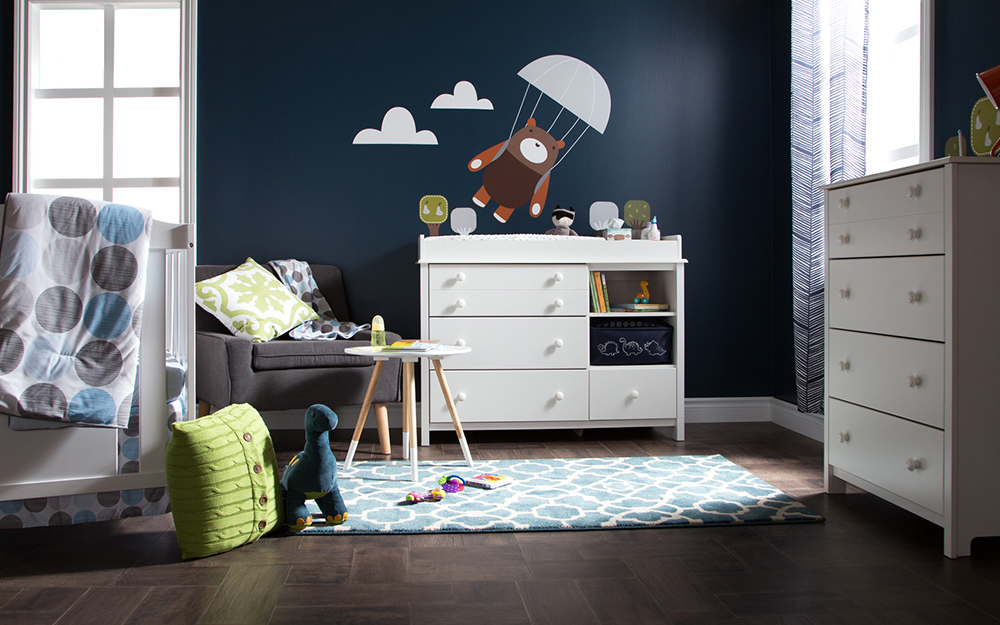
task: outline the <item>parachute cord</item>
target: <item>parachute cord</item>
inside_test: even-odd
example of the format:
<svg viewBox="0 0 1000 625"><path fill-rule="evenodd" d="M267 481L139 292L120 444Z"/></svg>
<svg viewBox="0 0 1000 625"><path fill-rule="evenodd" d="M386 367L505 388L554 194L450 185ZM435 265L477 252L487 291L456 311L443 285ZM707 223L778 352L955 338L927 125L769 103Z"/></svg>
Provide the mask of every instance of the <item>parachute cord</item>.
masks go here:
<svg viewBox="0 0 1000 625"><path fill-rule="evenodd" d="M573 143L565 152L553 166L550 170L555 169L576 145L585 133L588 128L589 130L589 124L581 133L576 139Z"/></svg>
<svg viewBox="0 0 1000 625"><path fill-rule="evenodd" d="M529 118L533 118L537 109L537 107L539 104L542 98L543 92L540 91L538 98L530 115L529 114Z"/></svg>
<svg viewBox="0 0 1000 625"><path fill-rule="evenodd" d="M520 105L509 135L508 140L512 137L517 126L517 124L520 114L529 91L530 91L531 85L532 84L528 83Z"/></svg>
<svg viewBox="0 0 1000 625"><path fill-rule="evenodd" d="M561 138L561 140L565 140L566 138L575 127L579 121L579 117L574 122L573 124Z"/></svg>
<svg viewBox="0 0 1000 625"><path fill-rule="evenodd" d="M565 107L561 107L559 112L555 117L550 125L547 130L548 133L551 134L552 130L562 113L565 109Z"/></svg>

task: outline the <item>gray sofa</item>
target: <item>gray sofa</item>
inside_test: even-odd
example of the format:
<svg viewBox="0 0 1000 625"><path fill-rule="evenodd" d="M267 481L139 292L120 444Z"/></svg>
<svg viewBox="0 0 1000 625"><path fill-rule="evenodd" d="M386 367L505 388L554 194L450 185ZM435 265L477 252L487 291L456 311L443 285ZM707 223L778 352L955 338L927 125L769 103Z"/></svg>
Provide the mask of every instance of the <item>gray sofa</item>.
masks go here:
<svg viewBox="0 0 1000 625"><path fill-rule="evenodd" d="M235 403L248 403L259 411L304 409L319 402L333 408L362 404L374 367L372 358L344 354L345 348L370 344L370 331L361 331L349 340L302 341L289 339L286 335L265 343L255 343L233 336L216 318L196 306L196 392L198 400L216 409ZM329 303L337 319L363 323L367 320L355 320L350 316L340 268L330 265L310 265L319 289ZM386 362L373 398L377 418L381 421L386 413L385 403L400 401L400 363L396 358ZM198 265L195 280L200 281L229 271L238 265ZM386 331L386 340L390 343L401 338L398 334Z"/></svg>

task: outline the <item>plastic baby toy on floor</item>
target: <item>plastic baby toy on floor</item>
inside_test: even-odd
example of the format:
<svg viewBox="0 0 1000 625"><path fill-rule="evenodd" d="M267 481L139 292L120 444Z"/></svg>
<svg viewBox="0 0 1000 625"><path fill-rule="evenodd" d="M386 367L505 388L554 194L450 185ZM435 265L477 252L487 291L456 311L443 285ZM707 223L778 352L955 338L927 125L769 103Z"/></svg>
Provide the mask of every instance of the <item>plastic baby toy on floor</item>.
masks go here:
<svg viewBox="0 0 1000 625"><path fill-rule="evenodd" d="M295 456L285 468L281 481L285 504L286 521L290 531L299 531L311 525L313 520L305 504L306 500L314 500L324 515L328 524L339 525L348 520L348 512L337 483L337 464L329 443L329 432L335 429L338 423L338 415L325 405L315 404L305 411L305 429L306 441L304 449Z"/></svg>

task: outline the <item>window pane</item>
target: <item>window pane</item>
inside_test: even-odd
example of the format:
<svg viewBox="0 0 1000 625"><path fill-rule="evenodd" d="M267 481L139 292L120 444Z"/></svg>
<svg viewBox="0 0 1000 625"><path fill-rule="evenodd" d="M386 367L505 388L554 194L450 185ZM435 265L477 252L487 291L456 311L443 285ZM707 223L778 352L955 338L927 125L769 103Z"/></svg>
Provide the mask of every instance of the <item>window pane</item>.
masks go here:
<svg viewBox="0 0 1000 625"><path fill-rule="evenodd" d="M38 16L39 32L37 74L37 86L41 88L99 88L103 86L104 66L104 12L100 10L71 10L41 9Z"/></svg>
<svg viewBox="0 0 1000 625"><path fill-rule="evenodd" d="M159 187L157 188L116 188L113 193L114 201L120 203L152 210L154 219L174 223L180 222L180 193L178 187Z"/></svg>
<svg viewBox="0 0 1000 625"><path fill-rule="evenodd" d="M101 201L103 190L98 188L38 188L31 186L27 192L53 196L62 196L82 198L94 201Z"/></svg>
<svg viewBox="0 0 1000 625"><path fill-rule="evenodd" d="M115 15L115 26L114 81L115 87L177 87L180 83L180 9L118 9Z"/></svg>
<svg viewBox="0 0 1000 625"><path fill-rule="evenodd" d="M115 98L114 105L113 167L115 178L134 177L178 177L180 169L179 97L159 97L155 98Z"/></svg>
<svg viewBox="0 0 1000 625"><path fill-rule="evenodd" d="M32 101L29 119L30 163L29 173L32 178L101 178L103 174L103 101L99 99L42 99Z"/></svg>

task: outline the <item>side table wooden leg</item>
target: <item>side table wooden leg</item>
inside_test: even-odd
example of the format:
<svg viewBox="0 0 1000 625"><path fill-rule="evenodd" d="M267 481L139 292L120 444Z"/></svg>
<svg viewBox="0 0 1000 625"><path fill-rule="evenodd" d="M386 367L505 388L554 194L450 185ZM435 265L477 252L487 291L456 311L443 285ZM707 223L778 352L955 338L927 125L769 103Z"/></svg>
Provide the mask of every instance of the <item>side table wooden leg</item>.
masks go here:
<svg viewBox="0 0 1000 625"><path fill-rule="evenodd" d="M407 408L404 418L409 422L410 438L409 444L410 446L409 452L411 465L411 477L414 482L418 481L418 463L416 415L415 388L414 362L403 361L404 381L404 391L408 397Z"/></svg>
<svg viewBox="0 0 1000 625"><path fill-rule="evenodd" d="M444 374L443 368L439 359L432 360L440 386L450 413L457 436L465 459L469 467L473 467L473 463L469 449L453 398Z"/></svg>
<svg viewBox="0 0 1000 625"><path fill-rule="evenodd" d="M388 406L384 403L375 403L374 409L378 431L381 453L387 455L391 454L391 449L388 419Z"/></svg>
<svg viewBox="0 0 1000 625"><path fill-rule="evenodd" d="M385 360L377 360L375 364L371 379L363 401L363 403L343 467L344 470L348 470L353 460L366 420L380 375L385 364Z"/></svg>
<svg viewBox="0 0 1000 625"><path fill-rule="evenodd" d="M409 385L409 377L412 376L412 369L408 371L406 363L402 363L402 394L402 456L404 460L409 460L409 454L411 433L408 415L409 415L411 398L408 391Z"/></svg>

